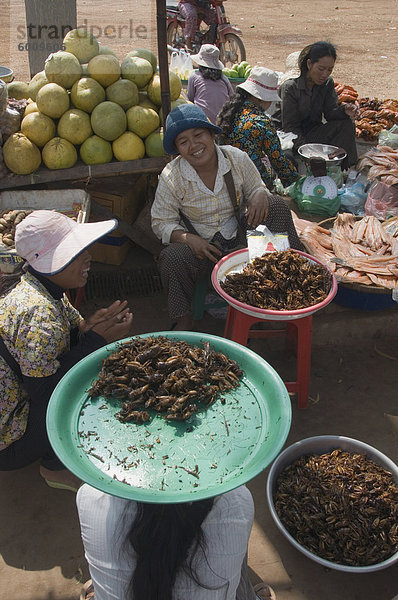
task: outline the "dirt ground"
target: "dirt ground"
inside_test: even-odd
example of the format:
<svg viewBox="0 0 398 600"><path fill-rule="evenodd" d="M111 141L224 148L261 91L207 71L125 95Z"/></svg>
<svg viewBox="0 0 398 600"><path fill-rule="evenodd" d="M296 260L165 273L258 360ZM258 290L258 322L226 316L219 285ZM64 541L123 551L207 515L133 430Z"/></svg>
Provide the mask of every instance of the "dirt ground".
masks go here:
<svg viewBox="0 0 398 600"><path fill-rule="evenodd" d="M296 399L292 398L293 418L287 445L309 436L324 434L340 434L366 441L397 461L398 408L396 399L398 322L395 307L385 311L360 311L332 305L314 319L309 408L298 411ZM287 54L319 39L327 39L336 44L339 56L334 75L336 80L353 85L361 96L398 97L396 50L398 18L398 0L298 0L294 2L257 0L229 0L225 6L231 21L242 29L248 61L283 71ZM89 577L80 537L73 493L48 488L40 477L37 463L16 472L0 472L0 598L22 600L78 600L81 584ZM249 563L253 582L264 579L275 588L278 600L398 600L398 565L373 574L353 575L323 568L299 553L283 538L273 522L265 498L267 470L248 484L255 499L256 516L249 549ZM117 29L128 24L113 40L99 35L101 43L111 46L121 59L133 47L145 47L156 51L155 3L140 0L88 1L78 0L78 24L84 21L104 31L107 24ZM0 5L0 65L11 66L17 79L28 80L27 51L18 49L25 26L23 0L7 0ZM135 314L133 334L168 329L170 324L162 297L144 298L132 296L129 300ZM283 377L291 374L296 360L261 340L254 347ZM223 335L223 321L207 315L197 326L200 332ZM136 35L141 24L146 28L146 38ZM133 256L131 264L136 268L142 263ZM106 300L98 299L98 305L105 305Z"/></svg>
<svg viewBox="0 0 398 600"><path fill-rule="evenodd" d="M248 62L253 65L258 64L284 72L286 58L291 52L299 50L313 41L327 39L337 46L338 58L333 76L337 81L354 86L361 96L377 97L383 99L398 97L397 64L396 60L398 15L398 0L317 0L276 1L272 0L230 0L224 5L231 23L241 28L246 49ZM103 45L109 45L122 60L126 53L134 47L143 47L157 51L155 1L143 2L139 0L114 0L111 4L106 0L77 0L78 24L87 24ZM0 30L0 64L14 69L16 79L29 80L27 53L23 48L25 25L23 0L6 0L1 3L0 12L2 26Z"/></svg>

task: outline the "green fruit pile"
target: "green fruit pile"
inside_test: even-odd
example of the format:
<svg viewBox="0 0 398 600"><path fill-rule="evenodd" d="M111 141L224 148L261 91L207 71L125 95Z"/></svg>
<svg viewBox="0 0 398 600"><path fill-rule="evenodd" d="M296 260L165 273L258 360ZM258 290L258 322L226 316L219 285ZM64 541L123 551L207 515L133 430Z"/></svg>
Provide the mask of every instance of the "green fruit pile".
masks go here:
<svg viewBox="0 0 398 600"><path fill-rule="evenodd" d="M234 64L231 68L224 68L222 71L225 76L231 79L242 78L246 79L250 74L252 67L247 61L241 61L243 62Z"/></svg>
<svg viewBox="0 0 398 600"><path fill-rule="evenodd" d="M147 49L137 48L132 50L120 61L112 51L101 46L92 34L81 28L69 32L64 39L65 50L50 55L45 62L43 71L35 75L29 83L20 82L9 90L16 97L27 97L28 101L19 132L11 136L3 148L4 160L8 169L17 174L31 174L43 163L49 169L64 169L73 167L79 158L87 165L107 163L113 160L125 161L164 155L162 140L161 90L156 56ZM181 96L181 81L175 73L169 72L171 104L186 102Z"/></svg>

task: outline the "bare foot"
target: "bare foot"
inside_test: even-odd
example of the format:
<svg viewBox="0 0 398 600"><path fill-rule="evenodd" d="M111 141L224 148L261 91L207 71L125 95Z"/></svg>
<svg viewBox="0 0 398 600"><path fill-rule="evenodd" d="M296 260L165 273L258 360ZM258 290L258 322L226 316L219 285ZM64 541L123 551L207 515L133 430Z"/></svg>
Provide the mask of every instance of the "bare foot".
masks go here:
<svg viewBox="0 0 398 600"><path fill-rule="evenodd" d="M178 331L191 331L193 327L193 321L192 314L188 313L178 319L176 324L173 329L173 330Z"/></svg>
<svg viewBox="0 0 398 600"><path fill-rule="evenodd" d="M72 491L77 491L82 483L79 479L68 470L67 469L57 470L50 470L40 465L40 475L45 479L47 484L51 487L59 489L64 489Z"/></svg>

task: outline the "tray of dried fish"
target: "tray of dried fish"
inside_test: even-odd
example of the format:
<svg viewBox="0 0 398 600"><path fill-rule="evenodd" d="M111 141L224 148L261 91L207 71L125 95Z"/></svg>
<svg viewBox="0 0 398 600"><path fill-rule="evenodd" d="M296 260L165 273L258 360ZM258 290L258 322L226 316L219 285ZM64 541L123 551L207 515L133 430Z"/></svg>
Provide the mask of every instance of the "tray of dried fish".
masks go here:
<svg viewBox="0 0 398 600"><path fill-rule="evenodd" d="M331 271L318 259L300 251L290 249L278 252L270 252L249 262L249 253L246 248L232 253L221 259L215 266L212 273L212 283L217 292L232 306L243 313L266 320L289 320L308 316L323 308L331 302L337 290L337 282Z"/></svg>
<svg viewBox="0 0 398 600"><path fill-rule="evenodd" d="M398 232L395 221L381 221L373 216L358 217L348 213L342 213L316 224L303 220L295 220L295 224L302 242L310 254L325 263L335 274L339 283L347 284L361 291L372 293L390 293L398 284Z"/></svg>
<svg viewBox="0 0 398 600"><path fill-rule="evenodd" d="M272 516L281 533L304 555L326 567L341 571L355 573L368 573L386 568L398 562L398 466L379 450L361 441L342 436L325 435L304 439L285 449L272 464L267 481L267 499Z"/></svg>
<svg viewBox="0 0 398 600"><path fill-rule="evenodd" d="M123 498L154 502L184 502L208 497L226 492L244 483L265 469L280 451L289 432L291 420L291 403L285 386L279 376L265 360L251 350L224 338L192 332L156 332L122 340L98 350L79 362L60 381L50 400L47 415L47 429L52 446L60 459L75 475L98 489Z"/></svg>

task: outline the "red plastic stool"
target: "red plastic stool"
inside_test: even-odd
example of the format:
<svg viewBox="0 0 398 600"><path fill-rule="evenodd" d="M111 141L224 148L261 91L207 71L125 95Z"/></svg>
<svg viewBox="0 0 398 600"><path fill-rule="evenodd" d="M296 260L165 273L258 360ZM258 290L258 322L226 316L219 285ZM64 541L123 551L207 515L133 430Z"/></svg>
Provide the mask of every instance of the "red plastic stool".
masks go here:
<svg viewBox="0 0 398 600"><path fill-rule="evenodd" d="M260 319L255 316L248 315L229 305L224 332L225 337L246 346L249 338L258 338L273 337L282 335L286 336L286 341L288 348L296 351L297 360L296 375L296 381L290 382L284 382L288 392L297 393L299 408L307 408L308 404L309 383L311 359L312 319L312 315L307 316L295 319L285 320L286 328L282 329L258 330L252 330L251 328L254 323L261 322L270 322L275 323L275 320Z"/></svg>

